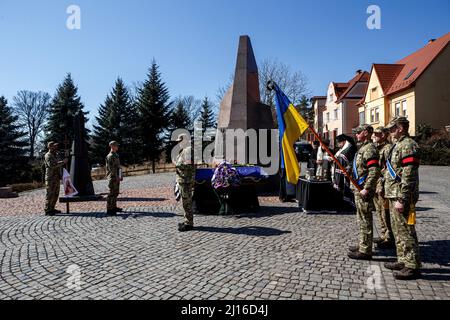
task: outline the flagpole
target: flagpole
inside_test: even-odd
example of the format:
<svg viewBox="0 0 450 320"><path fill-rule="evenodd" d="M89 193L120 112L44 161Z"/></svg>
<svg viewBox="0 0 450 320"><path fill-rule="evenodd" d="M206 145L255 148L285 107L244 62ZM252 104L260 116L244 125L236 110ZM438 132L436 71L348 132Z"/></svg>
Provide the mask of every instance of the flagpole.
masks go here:
<svg viewBox="0 0 450 320"><path fill-rule="evenodd" d="M349 175L347 171L324 143L318 134L310 124L309 128L318 141L319 141L325 150L331 157L345 175L355 187L358 191L362 191L362 189L353 178ZM276 92L276 84L273 80L269 80L267 83L267 89L270 91L275 90Z"/></svg>
<svg viewBox="0 0 450 320"><path fill-rule="evenodd" d="M353 178L349 175L347 171L324 143L318 134L313 127L312 128L310 124L309 128L318 141L320 142L323 148L331 157L345 175L355 187L356 187L358 191L362 191L362 189Z"/></svg>

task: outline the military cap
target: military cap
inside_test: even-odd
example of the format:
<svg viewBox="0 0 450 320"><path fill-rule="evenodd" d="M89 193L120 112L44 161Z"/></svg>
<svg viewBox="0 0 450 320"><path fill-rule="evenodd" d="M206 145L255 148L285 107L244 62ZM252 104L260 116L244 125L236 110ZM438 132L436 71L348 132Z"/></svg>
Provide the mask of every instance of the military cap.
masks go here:
<svg viewBox="0 0 450 320"><path fill-rule="evenodd" d="M352 130L355 133L359 133L366 130L370 133L373 133L373 128L372 126L367 124L363 124Z"/></svg>
<svg viewBox="0 0 450 320"><path fill-rule="evenodd" d="M391 121L386 127L386 129L390 130L391 129L396 126L396 125L400 123L409 124L409 120L406 117L402 116L396 116L398 117L394 117Z"/></svg>
<svg viewBox="0 0 450 320"><path fill-rule="evenodd" d="M48 142L47 147L49 148L53 147L57 147L58 145L59 144L53 141L49 141L51 142Z"/></svg>
<svg viewBox="0 0 450 320"><path fill-rule="evenodd" d="M120 144L116 141L111 141L109 144L110 147L115 146L119 146Z"/></svg>
<svg viewBox="0 0 450 320"><path fill-rule="evenodd" d="M374 129L374 133L387 133L389 130L386 128L382 126L380 126Z"/></svg>

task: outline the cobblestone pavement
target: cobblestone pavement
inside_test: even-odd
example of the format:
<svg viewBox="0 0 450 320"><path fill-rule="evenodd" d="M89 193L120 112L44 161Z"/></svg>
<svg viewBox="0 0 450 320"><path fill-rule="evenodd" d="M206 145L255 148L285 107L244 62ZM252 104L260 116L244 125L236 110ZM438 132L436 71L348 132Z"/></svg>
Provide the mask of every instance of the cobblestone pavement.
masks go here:
<svg viewBox="0 0 450 320"><path fill-rule="evenodd" d="M256 214L229 216L195 216L196 231L180 234L176 229L177 222L181 220L179 208L172 199L171 190L173 175L165 174L129 178L123 183L122 204L126 212L117 217L107 217L103 214L105 202L73 205L74 214L51 217L41 216L43 190L23 194L17 199L0 200L0 299L346 299L450 299L450 255L449 186L450 168L422 167L421 172L421 200L418 205L418 231L423 262L423 275L421 280L402 282L394 279L391 272L383 268L383 262L393 258L394 252L387 250L377 251L373 261L369 263L349 260L346 255L348 246L356 243L356 217L352 215L308 214L300 213L295 203L281 204L274 198L262 198L262 211ZM105 192L105 181L95 182L96 192ZM75 282L79 274L81 282Z"/></svg>

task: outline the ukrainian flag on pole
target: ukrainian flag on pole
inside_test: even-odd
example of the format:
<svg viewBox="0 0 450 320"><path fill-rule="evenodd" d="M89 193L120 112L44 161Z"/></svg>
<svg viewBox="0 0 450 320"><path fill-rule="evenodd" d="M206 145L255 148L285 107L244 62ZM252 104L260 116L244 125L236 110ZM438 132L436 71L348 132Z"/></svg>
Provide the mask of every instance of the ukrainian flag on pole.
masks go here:
<svg viewBox="0 0 450 320"><path fill-rule="evenodd" d="M309 127L309 125L306 120L302 117L284 93L280 89L277 84L273 83L273 87L275 91L276 95L277 116L280 136L281 154L281 167L286 170L286 177L288 182L296 185L300 176L300 169L294 148L294 144L303 134Z"/></svg>

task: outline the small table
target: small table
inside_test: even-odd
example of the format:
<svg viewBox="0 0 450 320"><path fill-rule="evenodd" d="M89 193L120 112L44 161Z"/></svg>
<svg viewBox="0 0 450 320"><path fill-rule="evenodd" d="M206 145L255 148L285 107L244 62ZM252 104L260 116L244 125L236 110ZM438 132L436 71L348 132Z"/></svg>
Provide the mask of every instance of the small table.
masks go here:
<svg viewBox="0 0 450 320"><path fill-rule="evenodd" d="M60 197L59 200L60 203L66 203L66 213L69 214L70 212L70 203L75 202L89 202L98 201L103 199L103 197L99 195L94 195L92 196L85 196L81 197L77 196L71 197Z"/></svg>
<svg viewBox="0 0 450 320"><path fill-rule="evenodd" d="M297 198L300 208L307 212L315 211L338 212L343 206L343 201L340 193L333 188L331 181L308 180L302 176L299 180L297 187Z"/></svg>

